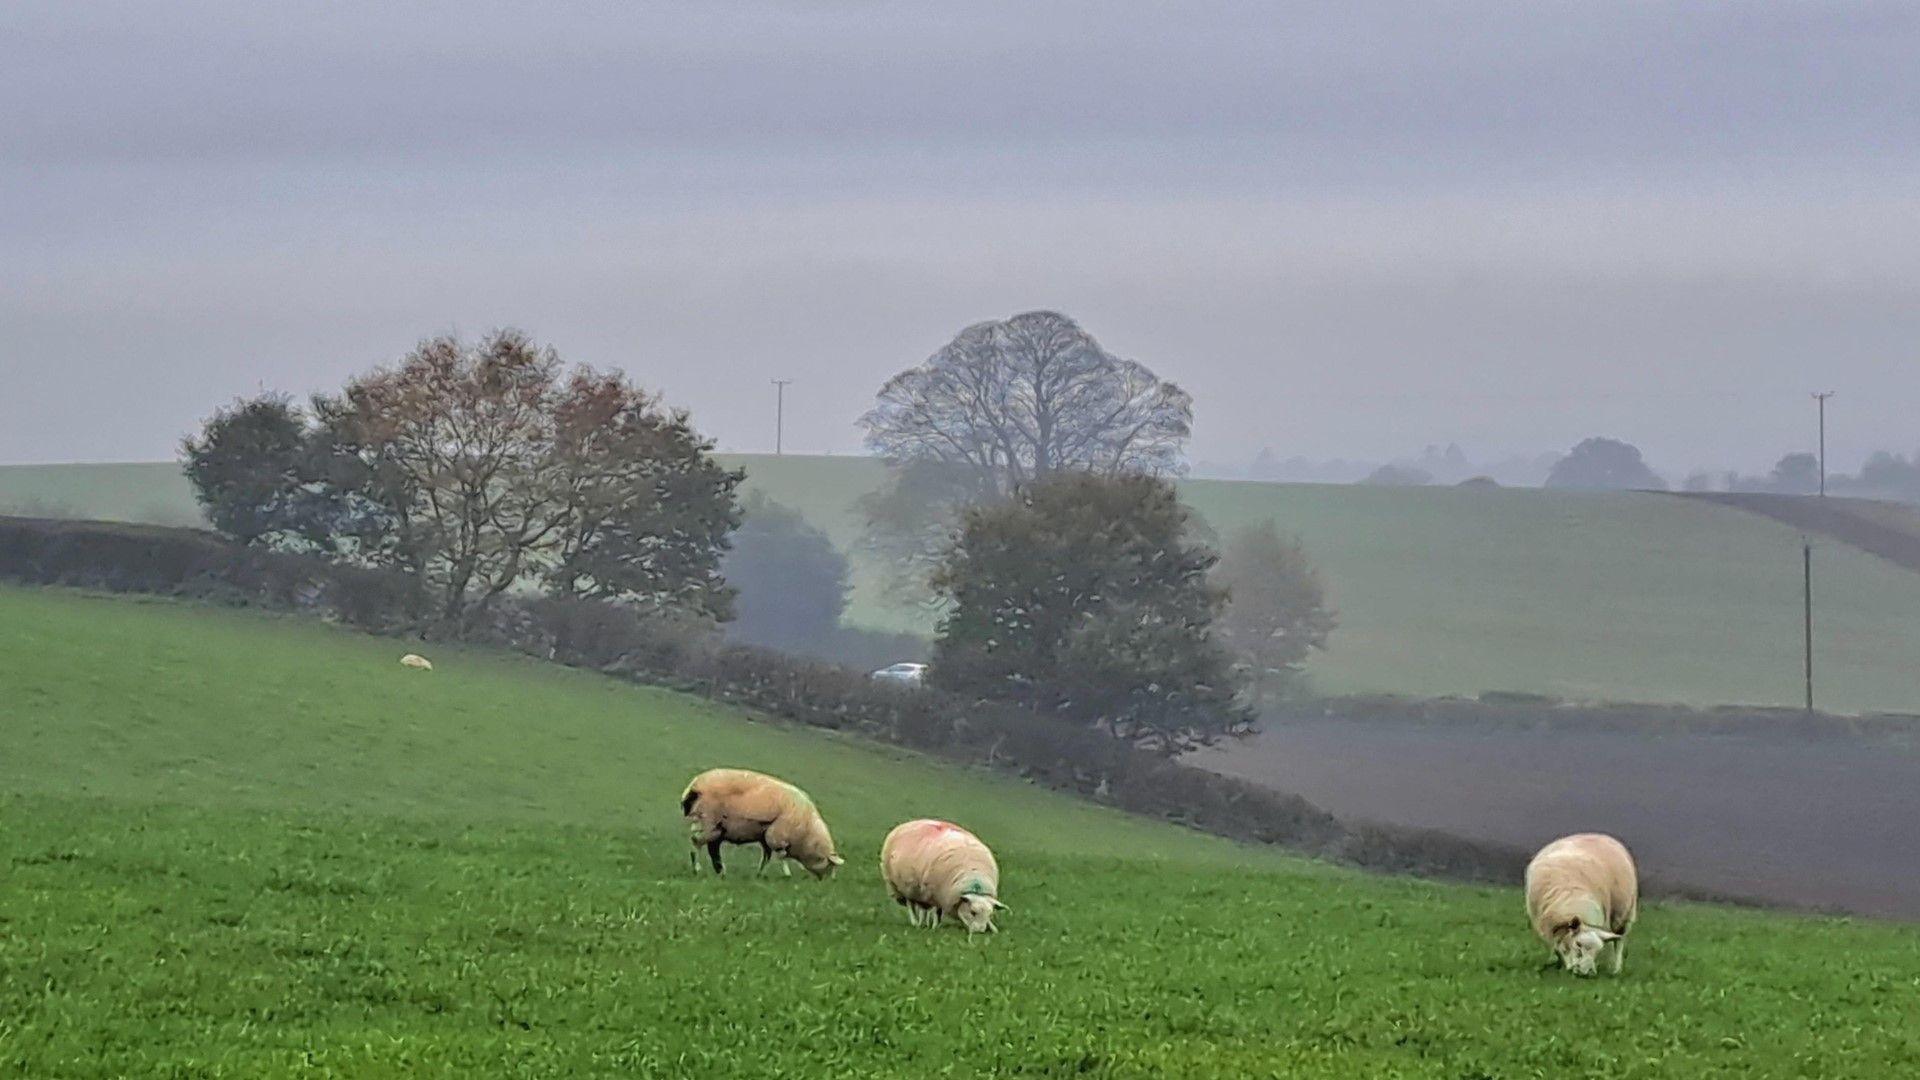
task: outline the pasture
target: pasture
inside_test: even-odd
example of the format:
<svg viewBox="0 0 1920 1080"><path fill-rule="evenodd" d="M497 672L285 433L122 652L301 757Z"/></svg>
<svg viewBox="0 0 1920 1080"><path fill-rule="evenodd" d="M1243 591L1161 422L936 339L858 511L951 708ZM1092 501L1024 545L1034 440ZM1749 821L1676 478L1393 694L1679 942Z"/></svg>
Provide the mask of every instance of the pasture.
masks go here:
<svg viewBox="0 0 1920 1080"><path fill-rule="evenodd" d="M1787 526L1727 507L1655 494L1409 488L1193 481L1182 485L1186 500L1217 530L1270 518L1302 540L1325 576L1341 621L1329 651L1310 661L1311 685L1322 693L1476 694L1490 690L1547 693L1571 699L1797 706L1802 696L1800 534ZM1920 711L1920 576L1839 542L1816 539L1816 658L1822 708L1838 712ZM735 456L726 460L749 471L749 484L804 513L856 559L850 622L881 629L930 632L934 613L893 599L884 588L883 569L860 557L856 498L882 479L879 463L863 458ZM174 521L193 515L190 495L176 468L164 465L0 467L0 513L37 506L89 517Z"/></svg>
<svg viewBox="0 0 1920 1080"><path fill-rule="evenodd" d="M0 771L0 1074L31 1076L511 1075L1868 1077L1920 1070L1920 929L1660 903L1646 910L1623 977L1582 981L1541 968L1546 954L1526 933L1517 892L1375 877L1239 846L856 741L765 723L693 700L509 656L369 638L286 618L163 602L0 587L0 701L7 739ZM851 864L837 880L692 876L675 799L688 775L716 762L777 770L813 791ZM918 814L957 818L997 847L1011 910L991 939L915 931L885 898L873 863L886 828ZM413 647L432 655L434 673L407 671L394 661Z"/></svg>

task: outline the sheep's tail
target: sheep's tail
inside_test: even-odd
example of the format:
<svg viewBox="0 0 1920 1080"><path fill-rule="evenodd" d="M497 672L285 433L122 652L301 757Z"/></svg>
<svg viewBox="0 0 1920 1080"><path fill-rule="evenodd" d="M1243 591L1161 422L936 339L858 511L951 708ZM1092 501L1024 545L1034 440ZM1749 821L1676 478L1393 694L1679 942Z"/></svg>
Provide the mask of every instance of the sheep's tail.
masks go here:
<svg viewBox="0 0 1920 1080"><path fill-rule="evenodd" d="M692 784L684 791L680 801L683 817L691 814L692 807L699 797L699 793Z"/></svg>

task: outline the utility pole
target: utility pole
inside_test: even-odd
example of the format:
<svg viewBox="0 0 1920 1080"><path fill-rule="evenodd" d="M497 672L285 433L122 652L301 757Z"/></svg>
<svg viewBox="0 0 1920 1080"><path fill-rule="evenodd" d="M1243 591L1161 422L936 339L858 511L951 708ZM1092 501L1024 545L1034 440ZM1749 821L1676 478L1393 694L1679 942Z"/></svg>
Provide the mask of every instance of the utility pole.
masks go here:
<svg viewBox="0 0 1920 1080"><path fill-rule="evenodd" d="M1835 395L1833 391L1817 392L1812 395L1818 403L1819 417L1819 496L1826 497L1826 460L1825 407L1827 399Z"/></svg>
<svg viewBox="0 0 1920 1080"><path fill-rule="evenodd" d="M784 389L793 381L789 379L773 379L773 383L777 389L776 424L776 456L783 456L784 404Z"/></svg>
<svg viewBox="0 0 1920 1080"><path fill-rule="evenodd" d="M1803 584L1804 590L1803 627L1805 684L1805 700L1807 712L1812 713L1814 709L1814 680L1812 632L1813 628L1812 615L1811 542L1803 535Z"/></svg>

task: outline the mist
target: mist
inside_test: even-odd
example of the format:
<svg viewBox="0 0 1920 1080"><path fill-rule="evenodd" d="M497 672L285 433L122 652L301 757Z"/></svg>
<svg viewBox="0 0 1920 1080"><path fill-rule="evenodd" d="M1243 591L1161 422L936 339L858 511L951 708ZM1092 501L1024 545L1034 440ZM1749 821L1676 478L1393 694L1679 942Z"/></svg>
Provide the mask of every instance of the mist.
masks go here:
<svg viewBox="0 0 1920 1080"><path fill-rule="evenodd" d="M574 360L624 368L684 407L729 450L772 448L772 378L789 378L788 449L850 454L874 387L972 322L1042 307L1069 312L1114 352L1142 360L1195 395L1194 459L1246 462L1257 453L1386 461L1457 442L1477 461L1561 451L1595 433L1635 442L1663 472L1766 466L1812 441L1810 390L1836 389L1830 451L1849 467L1875 449L1913 450L1910 403L1920 391L1920 202L1910 184L1920 155L1920 22L1909 7L1765 5L1597 10L1493 4L1435 14L1398 8L971 6L965 13L763 4L693 19L668 7L556 13L495 5L402 12L353 5L266 17L247 5L103 6L79 20L59 4L10 5L0 115L0 324L9 330L0 411L0 461L159 460L217 402L267 386L304 393L398 356L424 335L523 326Z"/></svg>

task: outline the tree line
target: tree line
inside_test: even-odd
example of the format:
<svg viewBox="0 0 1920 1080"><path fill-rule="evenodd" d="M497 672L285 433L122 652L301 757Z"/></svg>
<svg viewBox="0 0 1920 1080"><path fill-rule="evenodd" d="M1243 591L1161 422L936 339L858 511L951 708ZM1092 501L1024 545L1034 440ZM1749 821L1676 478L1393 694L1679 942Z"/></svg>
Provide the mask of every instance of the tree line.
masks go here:
<svg viewBox="0 0 1920 1080"><path fill-rule="evenodd" d="M1112 355L1072 320L1049 311L969 326L928 360L889 379L862 420L870 447L889 463L888 484L865 500L869 546L899 568L903 588L940 607L932 676L943 688L1060 715L1134 742L1174 750L1246 727L1265 696L1285 689L1336 625L1321 580L1298 545L1270 523L1230 535L1222 546L1179 500L1171 480L1182 472L1192 413L1189 395L1139 362ZM850 579L845 555L796 513L740 491L744 473L723 466L686 414L620 373L570 365L520 331L503 329L472 342L443 335L304 403L272 392L222 408L181 444L186 473L214 528L243 544L408 575L442 622L485 620L501 595L527 592L676 614L716 626L735 620L749 639L802 651L839 626Z"/></svg>
<svg viewBox="0 0 1920 1080"><path fill-rule="evenodd" d="M744 475L720 466L684 411L669 409L622 374L563 367L555 352L507 329L470 344L444 336L423 341L396 364L353 378L337 393L316 395L305 407L272 393L221 410L182 445L187 475L214 528L243 543L318 554L338 562L410 572L432 597L443 619L466 618L512 587L534 585L558 595L669 605L723 620L731 613L732 592L718 573L719 558L740 516L735 492Z"/></svg>

